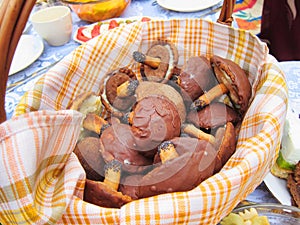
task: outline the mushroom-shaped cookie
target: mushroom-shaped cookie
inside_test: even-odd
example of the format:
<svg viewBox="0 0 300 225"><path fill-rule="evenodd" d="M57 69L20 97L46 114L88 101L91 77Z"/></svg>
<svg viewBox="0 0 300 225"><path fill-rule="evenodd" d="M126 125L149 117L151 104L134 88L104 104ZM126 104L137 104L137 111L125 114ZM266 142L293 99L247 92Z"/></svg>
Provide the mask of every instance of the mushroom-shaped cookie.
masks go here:
<svg viewBox="0 0 300 225"><path fill-rule="evenodd" d="M137 62L142 63L141 68L141 74L145 77L150 81L160 82L164 82L170 79L172 75L172 69L176 66L178 62L178 58L179 58L177 49L175 45L169 42L165 41L158 41L153 43L153 44L148 50L146 54L137 51L133 53L133 57Z"/></svg>
<svg viewBox="0 0 300 225"><path fill-rule="evenodd" d="M141 99L136 105L133 112L132 123L132 130L135 141L138 147L145 150L151 150L156 148L162 142L173 138L179 136L181 128L181 122L179 114L177 109L173 102L167 98L161 95L151 95Z"/></svg>
<svg viewBox="0 0 300 225"><path fill-rule="evenodd" d="M94 181L87 179L86 181L84 193L84 200L88 202L102 207L115 208L119 208L123 205L127 203L132 201L131 197L123 194L117 191L118 190L121 176L121 164L116 160L112 160L105 165L105 177L104 182Z"/></svg>
<svg viewBox="0 0 300 225"><path fill-rule="evenodd" d="M187 61L183 66L177 79L177 84L181 87L184 100L189 102L193 101L201 95L208 90L215 85L216 81L213 70L209 61L206 57L202 56L193 56L195 57L190 57Z"/></svg>
<svg viewBox="0 0 300 225"><path fill-rule="evenodd" d="M219 84L210 90L206 93L200 96L191 106L191 108L202 108L210 103L214 99L226 93L229 97L232 103L237 110L242 114L247 110L249 101L252 93L251 90L251 86L247 76L245 72L239 65L232 61L215 55L210 58L210 61L214 70L215 75L219 83Z"/></svg>
<svg viewBox="0 0 300 225"><path fill-rule="evenodd" d="M123 68L115 72L113 72L107 75L108 76L104 79L104 83L102 86L101 93L101 97L102 103L105 107L108 112L115 116L120 117L123 115L122 112L130 109L135 102L136 100L134 95L119 96L117 95L121 93L118 93L118 87L127 82L136 79L135 75L132 71L127 68L125 69Z"/></svg>
<svg viewBox="0 0 300 225"><path fill-rule="evenodd" d="M231 107L223 103L219 102L213 102L202 109L198 111L194 110L190 111L187 116L187 121L193 124L197 127L200 127L206 129L213 129L223 125L227 122L237 123L241 119L239 114Z"/></svg>
<svg viewBox="0 0 300 225"><path fill-rule="evenodd" d="M100 150L101 146L100 145L99 138L93 137L86 137L77 143L76 148L72 151L75 153L79 160L86 173L86 177L89 179L94 180L103 180L104 176L104 167L105 163L101 153Z"/></svg>
<svg viewBox="0 0 300 225"><path fill-rule="evenodd" d="M164 142L162 147L167 149L160 149L160 154L164 154L162 163L144 176L140 181L138 194L139 198L143 197L147 197L160 194L181 191L187 191L194 188L204 180L213 175L215 165L216 153L215 149L209 142L193 138L189 138L189 144L184 146L186 149L183 154L176 157L176 145L170 140L166 145ZM190 150L190 145L194 146L194 149ZM172 156L168 159L166 155Z"/></svg>
<svg viewBox="0 0 300 225"><path fill-rule="evenodd" d="M138 147L135 141L133 134L129 125L115 122L112 125L104 130L100 138L101 147L102 154L105 161L109 161L115 159L121 162L123 170L129 172L141 172L148 168L152 164L152 160L144 155L147 153L142 149Z"/></svg>
<svg viewBox="0 0 300 225"><path fill-rule="evenodd" d="M215 133L216 141L215 147L217 150L217 159L218 163L216 163L215 172L218 172L225 164L233 154L235 152L236 148L236 135L234 126L231 122L227 122L225 126L218 128L216 134Z"/></svg>

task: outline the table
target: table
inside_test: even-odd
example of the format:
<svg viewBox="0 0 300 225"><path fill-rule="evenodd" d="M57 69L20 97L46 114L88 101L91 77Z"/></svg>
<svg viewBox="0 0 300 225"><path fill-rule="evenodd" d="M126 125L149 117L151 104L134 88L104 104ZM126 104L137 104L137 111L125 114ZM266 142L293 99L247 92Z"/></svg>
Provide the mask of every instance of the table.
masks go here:
<svg viewBox="0 0 300 225"><path fill-rule="evenodd" d="M65 45L58 47L49 46L45 41L44 44L44 52L34 63L27 68L13 75L9 76L8 83L8 88L6 96L6 102L5 106L8 119L12 117L15 106L17 105L21 97L27 90L31 89L35 81L49 68L80 45L72 39ZM156 1L150 0L132 0L131 4L120 17L124 18L140 16L158 17L167 19L170 18L176 18L185 17L196 18L201 17L215 21L218 17L220 7L222 2L208 9L197 12L184 13L169 11L159 6ZM265 184L261 183L254 192L249 195L246 200L253 202L264 202L277 203L278 201L268 190ZM286 62L281 64L283 71L289 74L297 73L300 78L300 62ZM82 21L74 14L72 14L73 18L73 32L79 27L86 24L86 22ZM31 26L26 33L37 35ZM291 88L295 88L295 83L291 83ZM300 87L296 85L296 89ZM238 25L234 24L232 25L236 26Z"/></svg>

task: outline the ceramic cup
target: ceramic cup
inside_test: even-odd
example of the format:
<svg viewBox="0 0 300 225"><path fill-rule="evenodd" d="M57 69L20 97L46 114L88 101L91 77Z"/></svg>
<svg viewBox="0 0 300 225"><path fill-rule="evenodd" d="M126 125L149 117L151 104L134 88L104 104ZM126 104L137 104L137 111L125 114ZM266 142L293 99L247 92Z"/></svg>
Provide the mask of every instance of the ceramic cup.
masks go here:
<svg viewBox="0 0 300 225"><path fill-rule="evenodd" d="M59 46L65 44L70 40L72 32L72 19L71 12L70 8L66 6L61 5L59 6L53 6L47 7L35 12L31 15L30 20L35 30L43 39L47 41L49 45L55 46Z"/></svg>

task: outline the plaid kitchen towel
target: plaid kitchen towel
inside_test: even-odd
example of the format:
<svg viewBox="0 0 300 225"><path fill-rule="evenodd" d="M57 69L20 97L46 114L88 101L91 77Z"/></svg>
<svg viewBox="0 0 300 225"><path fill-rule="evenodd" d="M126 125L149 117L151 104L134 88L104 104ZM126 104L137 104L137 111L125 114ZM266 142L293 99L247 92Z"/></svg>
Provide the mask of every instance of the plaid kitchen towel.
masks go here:
<svg viewBox="0 0 300 225"><path fill-rule="evenodd" d="M284 75L278 67L278 62L269 54L266 45L250 32L199 19L174 19L172 20L159 20L132 24L114 29L82 45L45 74L36 84L34 88L26 93L17 107L15 117L0 125L0 150L1 154L0 173L0 223L5 224L152 224L216 224L261 183L273 164L278 154L287 105L287 89ZM138 74L139 68L132 58L132 53L137 50L145 53L151 44L159 38L176 44L180 56L179 65L183 64L190 56L203 55L208 57L215 54L232 60L240 65L247 73L252 86L251 104L244 118L238 139L236 152L219 173L207 179L191 191L165 194L130 202L119 209L105 208L90 204L82 200L85 177L83 170L72 151L76 143L81 121L81 114L71 111L65 110L76 96L87 91L99 92L102 79L107 73L123 66L129 66Z"/></svg>

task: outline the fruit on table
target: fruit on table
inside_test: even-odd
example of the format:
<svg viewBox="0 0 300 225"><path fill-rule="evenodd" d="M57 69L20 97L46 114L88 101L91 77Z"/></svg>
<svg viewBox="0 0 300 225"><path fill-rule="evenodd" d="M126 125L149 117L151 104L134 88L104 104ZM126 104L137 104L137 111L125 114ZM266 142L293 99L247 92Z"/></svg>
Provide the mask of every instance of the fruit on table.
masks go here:
<svg viewBox="0 0 300 225"><path fill-rule="evenodd" d="M86 3L78 4L74 1L75 4L70 4L70 7L75 11L79 18L88 22L95 22L111 18L120 16L129 4L130 4L131 0L111 0L109 1L102 1Z"/></svg>

